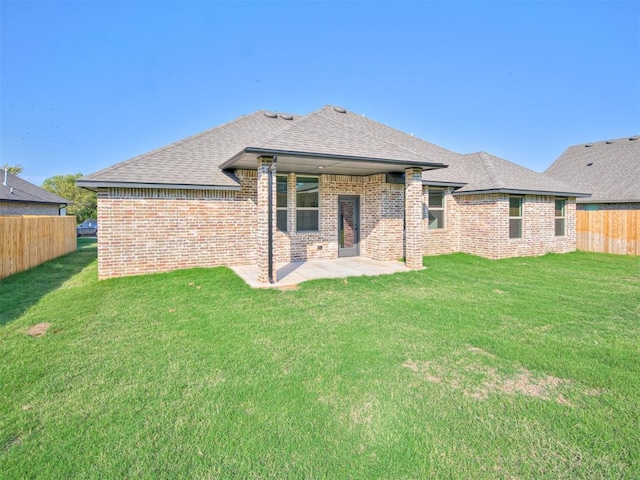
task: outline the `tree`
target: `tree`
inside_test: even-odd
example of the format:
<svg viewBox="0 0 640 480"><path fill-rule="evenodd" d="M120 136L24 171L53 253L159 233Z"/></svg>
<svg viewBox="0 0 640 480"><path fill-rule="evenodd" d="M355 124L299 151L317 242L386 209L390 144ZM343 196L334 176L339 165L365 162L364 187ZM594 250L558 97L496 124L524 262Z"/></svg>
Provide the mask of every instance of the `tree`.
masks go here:
<svg viewBox="0 0 640 480"><path fill-rule="evenodd" d="M21 165L17 164L14 166L10 166L9 164L5 164L2 168L4 171L4 169L8 170L9 173L17 176L18 175L23 171L23 167Z"/></svg>
<svg viewBox="0 0 640 480"><path fill-rule="evenodd" d="M80 173L75 174L60 175L48 178L43 183L42 188L48 191L56 194L72 202L67 208L68 215L75 215L78 223L90 218L96 218L97 212L97 202L96 193L76 186L76 180L84 176Z"/></svg>

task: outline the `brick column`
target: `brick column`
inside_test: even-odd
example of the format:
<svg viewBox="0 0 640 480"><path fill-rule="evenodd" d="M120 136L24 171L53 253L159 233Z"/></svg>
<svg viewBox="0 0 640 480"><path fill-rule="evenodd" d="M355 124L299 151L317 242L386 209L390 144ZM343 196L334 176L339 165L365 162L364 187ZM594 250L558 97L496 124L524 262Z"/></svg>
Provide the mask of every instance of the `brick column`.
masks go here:
<svg viewBox="0 0 640 480"><path fill-rule="evenodd" d="M405 262L407 267L413 269L419 269L423 268L422 207L423 198L422 177L422 170L419 168L407 168L405 171Z"/></svg>
<svg viewBox="0 0 640 480"><path fill-rule="evenodd" d="M269 279L268 267L269 261L269 253L268 249L269 239L269 221L271 221L273 228L272 232L275 232L276 226L275 222L276 218L276 203L275 194L276 190L275 171L275 164L273 168L273 181L272 190L270 193L268 188L269 174L269 169L273 162L273 157L262 156L258 157L257 174L257 235L256 239L257 243L257 278L258 282L267 283ZM268 210L269 194L271 193L273 199L273 205L272 218L269 220ZM274 282L275 280L275 265L273 270Z"/></svg>

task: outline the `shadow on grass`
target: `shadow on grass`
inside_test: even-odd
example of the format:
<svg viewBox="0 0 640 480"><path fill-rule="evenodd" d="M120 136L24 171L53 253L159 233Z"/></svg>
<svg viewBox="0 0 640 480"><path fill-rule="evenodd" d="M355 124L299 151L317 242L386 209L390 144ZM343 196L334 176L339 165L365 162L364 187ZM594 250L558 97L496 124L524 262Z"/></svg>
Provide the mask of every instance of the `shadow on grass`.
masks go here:
<svg viewBox="0 0 640 480"><path fill-rule="evenodd" d="M0 326L3 326L16 319L48 293L55 290L97 258L96 238L78 238L78 250L68 254L49 261L26 271L15 274L0 280Z"/></svg>

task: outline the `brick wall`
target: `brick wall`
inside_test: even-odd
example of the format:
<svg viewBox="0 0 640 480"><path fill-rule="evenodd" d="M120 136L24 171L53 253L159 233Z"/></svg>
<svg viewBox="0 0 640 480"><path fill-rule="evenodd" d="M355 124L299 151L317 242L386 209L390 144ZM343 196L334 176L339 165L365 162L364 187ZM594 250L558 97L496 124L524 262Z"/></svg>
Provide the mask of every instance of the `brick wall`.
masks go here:
<svg viewBox="0 0 640 480"><path fill-rule="evenodd" d="M241 170L236 172L241 184L241 191L228 191L112 188L100 190L98 197L99 233L99 278L168 271L182 268L230 265L257 264L258 254L257 171ZM360 177L337 175L319 175L320 207L319 232L296 232L295 191L296 176L288 173L288 232L274 231L275 263L315 259L338 258L338 195L357 195L360 199L360 255L379 260L397 260L405 255L404 228L405 185L387 183L383 174ZM426 215L422 219L422 243L425 256L461 251L490 258L537 255L575 250L575 199L570 199L566 205L566 237L555 237L555 197L526 196L523 205L523 239L508 239L509 196L502 194L468 195L453 195L450 189L445 192L445 229L429 230ZM424 202L428 201L428 188L422 190Z"/></svg>
<svg viewBox="0 0 640 480"><path fill-rule="evenodd" d="M342 195L355 195L360 197L360 255L381 260L400 259L403 255L403 217L404 185L385 184L385 176L380 174L366 177L338 175L319 175L320 203L320 232L297 232L295 204L296 188L295 174L288 174L288 232L277 232L275 236L275 248L276 262L285 262L316 259L332 259L338 257L338 197Z"/></svg>
<svg viewBox="0 0 640 480"><path fill-rule="evenodd" d="M237 192L224 191L145 189L126 189L116 188L100 190L98 197L98 213L100 228L98 239L98 272L101 279L112 277L169 271L183 268L251 264L256 261L255 248L256 222L256 171L237 171L241 184L241 190Z"/></svg>
<svg viewBox="0 0 640 480"><path fill-rule="evenodd" d="M428 210L426 207L428 204L429 188L425 186L423 189L423 208L424 212L423 217L424 255L436 255L454 253L460 251L460 217L459 204L456 198L452 196L452 188L446 188L444 193L445 219L443 229L429 229Z"/></svg>
<svg viewBox="0 0 640 480"><path fill-rule="evenodd" d="M59 215L59 206L56 204L41 204L33 203L11 202L0 202L0 215Z"/></svg>
<svg viewBox="0 0 640 480"><path fill-rule="evenodd" d="M565 236L555 237L555 197L551 196L525 195L523 203L523 233L520 239L509 239L509 196L505 194L486 194L484 195L461 195L453 197L458 204L460 235L459 245L460 251L495 259L519 256L535 256L553 252L563 253L575 250L575 199L567 199L565 211Z"/></svg>

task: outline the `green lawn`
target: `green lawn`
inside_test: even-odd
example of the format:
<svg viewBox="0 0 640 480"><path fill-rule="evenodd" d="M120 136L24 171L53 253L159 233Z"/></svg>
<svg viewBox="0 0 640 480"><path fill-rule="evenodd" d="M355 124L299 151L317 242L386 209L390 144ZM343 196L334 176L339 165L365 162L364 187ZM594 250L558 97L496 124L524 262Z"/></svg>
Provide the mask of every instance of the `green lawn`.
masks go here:
<svg viewBox="0 0 640 480"><path fill-rule="evenodd" d="M640 478L640 258L581 253L492 261L462 254L425 258L426 270L389 276L312 281L290 291L250 289L227 268L199 269L97 282L96 244L81 238L78 252L0 281L0 478L146 478L150 479L259 478L392 478L550 478ZM52 324L45 335L27 336L28 327L44 322Z"/></svg>

